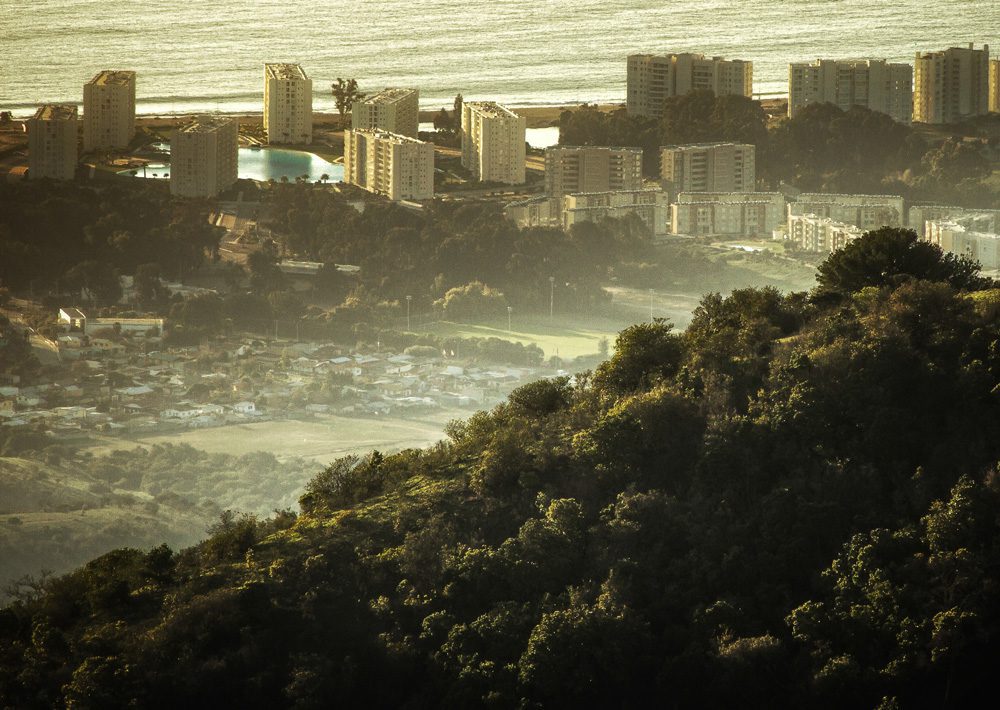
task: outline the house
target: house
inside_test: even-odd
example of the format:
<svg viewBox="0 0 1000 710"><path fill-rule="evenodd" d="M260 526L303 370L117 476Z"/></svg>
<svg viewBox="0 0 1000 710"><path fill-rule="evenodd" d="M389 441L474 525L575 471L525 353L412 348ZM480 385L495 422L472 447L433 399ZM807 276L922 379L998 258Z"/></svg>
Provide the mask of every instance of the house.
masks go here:
<svg viewBox="0 0 1000 710"><path fill-rule="evenodd" d="M258 413L254 402L250 401L242 401L230 406L232 410L237 413L250 416L254 416Z"/></svg>

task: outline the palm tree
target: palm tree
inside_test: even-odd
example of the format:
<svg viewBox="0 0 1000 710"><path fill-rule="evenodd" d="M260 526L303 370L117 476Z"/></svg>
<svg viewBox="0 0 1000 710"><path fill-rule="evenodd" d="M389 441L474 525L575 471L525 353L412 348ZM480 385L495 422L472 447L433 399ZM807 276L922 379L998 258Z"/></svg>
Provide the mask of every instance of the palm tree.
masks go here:
<svg viewBox="0 0 1000 710"><path fill-rule="evenodd" d="M366 97L366 94L358 90L358 84L356 79L345 79L338 77L336 83L332 84L332 92L337 110L340 115L340 122L342 129L345 125L345 117L347 112L351 110L353 104L362 100Z"/></svg>

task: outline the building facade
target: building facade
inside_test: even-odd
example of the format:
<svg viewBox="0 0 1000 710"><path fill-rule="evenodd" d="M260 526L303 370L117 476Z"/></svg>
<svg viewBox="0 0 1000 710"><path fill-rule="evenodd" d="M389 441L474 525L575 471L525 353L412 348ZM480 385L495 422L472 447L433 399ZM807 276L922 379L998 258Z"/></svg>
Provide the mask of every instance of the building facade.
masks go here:
<svg viewBox="0 0 1000 710"><path fill-rule="evenodd" d="M78 108L71 104L49 104L39 108L31 119L27 120L29 152L29 175L31 179L46 178L62 180L72 180L75 176L78 154Z"/></svg>
<svg viewBox="0 0 1000 710"><path fill-rule="evenodd" d="M384 195L393 200L424 200L434 198L434 146L411 137L379 131L350 130L345 132L344 181L371 192Z"/></svg>
<svg viewBox="0 0 1000 710"><path fill-rule="evenodd" d="M357 130L380 131L417 138L419 123L419 93L418 89L402 88L387 88L374 95L352 105L351 110L352 129Z"/></svg>
<svg viewBox="0 0 1000 710"><path fill-rule="evenodd" d="M313 120L312 107L312 82L299 64L287 63L265 63L264 68L264 97L263 126L269 144L310 144L312 140L312 124Z"/></svg>
<svg viewBox="0 0 1000 710"><path fill-rule="evenodd" d="M127 148L135 134L135 117L136 73L132 71L105 70L100 72L83 87L83 144L85 152L100 150L121 150Z"/></svg>
<svg viewBox="0 0 1000 710"><path fill-rule="evenodd" d="M671 208L671 232L680 235L720 235L749 237L756 236L771 236L774 231L782 226L786 218L786 204L784 196L778 192L731 192L727 193L680 193Z"/></svg>
<svg viewBox="0 0 1000 710"><path fill-rule="evenodd" d="M674 194L684 192L753 192L756 181L755 172L755 147L750 144L722 143L671 146L661 147L661 179L664 187Z"/></svg>
<svg viewBox="0 0 1000 710"><path fill-rule="evenodd" d="M953 206L929 205L913 205L908 208L907 226L914 231L923 239L926 234L926 226L929 221L949 222L961 222L968 219L973 219L976 223L976 229L980 231L1000 233L1000 210L978 209Z"/></svg>
<svg viewBox="0 0 1000 710"><path fill-rule="evenodd" d="M884 226L895 227L903 227L905 218L904 203L902 196L882 195L866 195L802 193L795 202L789 203L788 208L789 215L812 215L855 226L866 231L877 229Z"/></svg>
<svg viewBox="0 0 1000 710"><path fill-rule="evenodd" d="M512 202L506 205L504 209L505 217L521 227L550 226L562 227L562 198L557 198L541 195Z"/></svg>
<svg viewBox="0 0 1000 710"><path fill-rule="evenodd" d="M984 114L989 110L989 46L985 45L978 51L971 42L967 48L952 48L936 52L916 53L914 68L913 121L937 124L958 122L964 119Z"/></svg>
<svg viewBox="0 0 1000 710"><path fill-rule="evenodd" d="M792 118L805 106L817 103L831 103L846 111L854 106L861 106L890 115L895 120L902 123L911 123L913 107L913 69L909 64L889 63L884 60L849 60L843 61L818 59L808 63L793 63L789 65L789 91L788 114Z"/></svg>
<svg viewBox="0 0 1000 710"><path fill-rule="evenodd" d="M989 63L989 74L988 87L989 91L988 104L988 111L993 112L1000 113L1000 59L992 59Z"/></svg>
<svg viewBox="0 0 1000 710"><path fill-rule="evenodd" d="M583 193L638 190L642 188L642 150L638 148L583 146L553 146L545 150L545 188L548 195L558 197L572 193Z"/></svg>
<svg viewBox="0 0 1000 710"><path fill-rule="evenodd" d="M464 102L462 108L462 164L476 180L509 184L521 184L525 182L526 118L495 102Z"/></svg>
<svg viewBox="0 0 1000 710"><path fill-rule="evenodd" d="M183 197L214 197L232 185L238 178L238 124L235 119L219 116L206 116L197 118L189 124L174 131L171 143L170 186L172 194Z"/></svg>
<svg viewBox="0 0 1000 710"><path fill-rule="evenodd" d="M726 60L720 57L707 58L700 54L683 53L670 55L636 54L627 57L627 92L626 105L628 114L635 116L658 117L662 116L665 100L671 97L683 95L696 90L710 90L717 96L728 95L752 96L753 67L751 61L735 60Z"/></svg>
<svg viewBox="0 0 1000 710"><path fill-rule="evenodd" d="M642 189L636 190L573 194L565 196L562 201L562 225L567 232L575 224L583 222L597 222L606 218L623 219L630 215L635 215L641 220L654 236L661 236L668 233L669 203L667 194L657 189Z"/></svg>
<svg viewBox="0 0 1000 710"><path fill-rule="evenodd" d="M986 231L987 225L973 217L956 220L934 220L927 222L925 240L938 245L945 252L967 257L978 262L984 270L1000 270L1000 234L996 231Z"/></svg>
<svg viewBox="0 0 1000 710"><path fill-rule="evenodd" d="M851 242L861 237L864 231L856 226L844 223L825 217L809 214L788 215L786 228L781 232L784 239L791 242L799 249L803 251L821 253L829 253L842 248Z"/></svg>

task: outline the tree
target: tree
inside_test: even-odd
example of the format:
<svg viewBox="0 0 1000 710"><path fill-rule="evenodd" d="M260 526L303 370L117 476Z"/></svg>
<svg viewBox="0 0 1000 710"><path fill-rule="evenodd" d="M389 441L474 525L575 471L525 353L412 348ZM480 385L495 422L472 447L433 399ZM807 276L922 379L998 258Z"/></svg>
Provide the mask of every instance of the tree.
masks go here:
<svg viewBox="0 0 1000 710"><path fill-rule="evenodd" d="M365 98L366 94L358 90L358 84L356 79L345 79L338 77L335 83L331 85L336 107L340 116L340 121L342 128L346 125L345 120L346 114L351 111L354 103L359 102Z"/></svg>
<svg viewBox="0 0 1000 710"><path fill-rule="evenodd" d="M958 289L977 290L988 287L991 281L980 276L978 263L966 257L943 252L939 246L920 240L914 231L900 228L884 227L867 233L831 255L819 266L817 278L821 291L848 294L869 287L895 286L908 279L943 281Z"/></svg>
<svg viewBox="0 0 1000 710"><path fill-rule="evenodd" d="M107 262L94 260L86 260L71 268L65 273L63 280L67 287L73 290L85 293L90 298L102 305L109 305L118 301L122 295L122 290L117 270Z"/></svg>

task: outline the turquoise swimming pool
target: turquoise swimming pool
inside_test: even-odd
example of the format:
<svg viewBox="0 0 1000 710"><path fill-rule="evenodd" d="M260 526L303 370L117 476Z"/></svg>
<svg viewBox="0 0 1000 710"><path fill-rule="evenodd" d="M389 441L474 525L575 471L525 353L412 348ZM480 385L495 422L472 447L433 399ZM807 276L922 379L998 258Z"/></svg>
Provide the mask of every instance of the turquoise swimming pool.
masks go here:
<svg viewBox="0 0 1000 710"><path fill-rule="evenodd" d="M343 166L326 160L308 152L285 149L271 148L254 149L240 148L238 157L239 175L240 179L250 179L265 182L269 180L281 181L284 176L291 183L305 175L308 182L320 181L324 174L329 182L340 182L343 177ZM154 178L162 179L169 176L169 165L163 163L147 164L144 168L119 170L117 174L128 175L134 172L137 177ZM158 144L157 148L164 150L170 149L164 144Z"/></svg>

